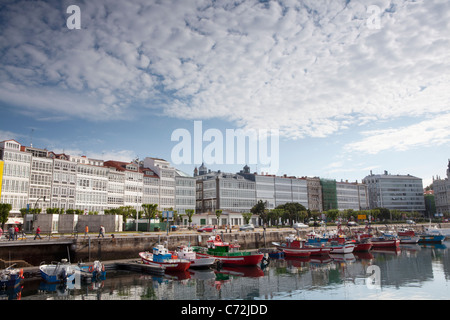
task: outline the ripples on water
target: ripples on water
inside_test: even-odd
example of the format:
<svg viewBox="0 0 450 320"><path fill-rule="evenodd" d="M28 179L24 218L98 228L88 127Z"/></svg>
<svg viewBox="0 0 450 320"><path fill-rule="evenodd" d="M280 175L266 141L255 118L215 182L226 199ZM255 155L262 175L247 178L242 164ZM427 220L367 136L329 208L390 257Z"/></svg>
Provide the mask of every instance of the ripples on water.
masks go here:
<svg viewBox="0 0 450 320"><path fill-rule="evenodd" d="M367 253L334 256L317 259L271 259L270 264L265 268L256 267L224 268L219 272L215 270L199 270L178 274L166 275L162 277L125 271L108 271L105 281L89 284L84 284L77 288L70 289L47 285L39 280L27 281L15 291L2 292L2 298L7 299L36 300L239 300L352 300L363 299L367 300L400 299L450 299L449 283L450 263L447 247L450 243L446 242L442 245L417 245L401 246L399 251L371 251Z"/></svg>

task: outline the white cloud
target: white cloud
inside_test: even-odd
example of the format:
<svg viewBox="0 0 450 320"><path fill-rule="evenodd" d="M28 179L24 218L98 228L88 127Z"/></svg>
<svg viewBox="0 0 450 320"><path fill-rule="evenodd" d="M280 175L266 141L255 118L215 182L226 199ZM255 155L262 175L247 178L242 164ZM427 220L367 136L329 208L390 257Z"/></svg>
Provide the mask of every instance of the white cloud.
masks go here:
<svg viewBox="0 0 450 320"><path fill-rule="evenodd" d="M366 137L359 141L350 143L345 146L345 150L352 152L361 152L371 154L376 154L380 152L388 150L403 151L420 147L426 147L432 145L442 145L450 143L450 113L438 116L434 118L425 120L415 124L404 127L369 131L362 133Z"/></svg>
<svg viewBox="0 0 450 320"><path fill-rule="evenodd" d="M7 5L1 15L0 48L4 54L0 64L1 101L39 112L59 114L90 119L119 119L134 113L130 110L137 106L151 108L170 117L189 119L219 118L235 122L239 126L257 128L279 128L282 135L292 138L324 137L373 121L401 118L405 115L419 117L430 114L435 115L450 112L450 50L450 2L434 0L410 1L372 1L381 9L380 30L372 30L367 27L367 3L363 1L334 1L319 0L264 2L254 0L242 1L132 1L91 1L81 6L82 30L70 31L65 28L65 8L61 4L33 2L33 10L20 10L21 3ZM418 134L417 143L440 143L447 138L435 138L444 134L434 131ZM403 134L397 130L378 134L382 137ZM349 145L352 150L365 149L362 143ZM377 150L383 150L383 142L374 142ZM413 142L403 137L403 145L412 146ZM417 130L425 129L418 125Z"/></svg>

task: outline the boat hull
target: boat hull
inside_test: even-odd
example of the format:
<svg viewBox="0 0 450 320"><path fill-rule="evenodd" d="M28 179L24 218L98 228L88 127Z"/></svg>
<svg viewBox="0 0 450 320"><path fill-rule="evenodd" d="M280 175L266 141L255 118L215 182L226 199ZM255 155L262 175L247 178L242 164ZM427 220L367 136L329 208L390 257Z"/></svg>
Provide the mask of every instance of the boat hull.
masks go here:
<svg viewBox="0 0 450 320"><path fill-rule="evenodd" d="M73 282L75 279L76 274L75 269L66 269L65 274L60 273L57 269L57 265L43 265L39 267L40 271L41 277L45 282L50 283ZM59 269L62 270L63 268Z"/></svg>
<svg viewBox="0 0 450 320"><path fill-rule="evenodd" d="M21 275L17 273L18 274L13 274L9 275L6 279L1 279L0 282L0 290L15 288L19 285L23 278L23 275Z"/></svg>
<svg viewBox="0 0 450 320"><path fill-rule="evenodd" d="M187 260L191 262L190 267L191 268L207 268L213 265L216 261L217 260L213 257L202 257L198 256L198 253L193 251L192 249L183 249L185 250L176 251L175 254L181 259Z"/></svg>
<svg viewBox="0 0 450 320"><path fill-rule="evenodd" d="M190 266L191 262L187 260L177 259L170 259L163 261L153 261L153 256L152 254L148 254L144 252L142 252L139 254L141 258L143 263L148 265L160 267L164 267L166 272L171 272L186 271Z"/></svg>
<svg viewBox="0 0 450 320"><path fill-rule="evenodd" d="M329 247L324 245L318 246L320 245L314 246L316 245L305 245L305 248L310 250L310 254L311 256L315 256L328 255L332 250L333 249Z"/></svg>
<svg viewBox="0 0 450 320"><path fill-rule="evenodd" d="M366 252L370 250L373 246L374 245L370 242L366 243L356 243L353 252Z"/></svg>
<svg viewBox="0 0 450 320"><path fill-rule="evenodd" d="M311 250L307 248L284 248L283 251L286 257L309 257L311 254Z"/></svg>
<svg viewBox="0 0 450 320"><path fill-rule="evenodd" d="M244 254L240 255L236 254L230 255L218 255L201 253L197 253L198 256L202 258L213 258L219 260L223 265L236 266L254 266L260 264L264 256L263 254L253 253L246 255Z"/></svg>
<svg viewBox="0 0 450 320"><path fill-rule="evenodd" d="M353 252L354 251L355 245L353 244L345 244L341 245L331 246L331 250L330 254L348 254Z"/></svg>
<svg viewBox="0 0 450 320"><path fill-rule="evenodd" d="M446 237L443 235L419 235L419 238L418 243L443 243Z"/></svg>
<svg viewBox="0 0 450 320"><path fill-rule="evenodd" d="M377 241L372 240L373 249L374 248L395 248L399 246L400 242L400 240L398 239L387 239L385 240L375 240Z"/></svg>
<svg viewBox="0 0 450 320"><path fill-rule="evenodd" d="M206 268L212 266L216 261L217 260L213 257L203 257L201 258L199 257L191 260L189 260L191 263L190 268Z"/></svg>
<svg viewBox="0 0 450 320"><path fill-rule="evenodd" d="M399 239L401 244L417 244L419 240L419 237L415 236L400 236Z"/></svg>

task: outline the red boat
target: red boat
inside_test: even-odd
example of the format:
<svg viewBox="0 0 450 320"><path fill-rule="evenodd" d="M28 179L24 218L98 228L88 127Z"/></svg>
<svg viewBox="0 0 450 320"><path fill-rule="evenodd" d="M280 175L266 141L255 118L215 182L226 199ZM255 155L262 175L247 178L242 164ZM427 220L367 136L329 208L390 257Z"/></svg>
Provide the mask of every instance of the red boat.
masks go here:
<svg viewBox="0 0 450 320"><path fill-rule="evenodd" d="M376 248L395 248L399 247L400 243L400 240L396 238L376 237L372 237L371 240L373 246L371 246L375 249Z"/></svg>
<svg viewBox="0 0 450 320"><path fill-rule="evenodd" d="M305 244L305 241L301 240L291 237L287 237L286 242L282 244L274 242L273 244L280 250L283 251L286 256L291 257L308 257L312 255L325 255L330 253L332 249L324 244Z"/></svg>
<svg viewBox="0 0 450 320"><path fill-rule="evenodd" d="M175 256L168 252L168 250L161 245L157 245L157 246L153 248L153 253L147 252L140 252L139 254L144 264L152 265L157 266L162 266L166 269L164 270L170 272L186 271L189 267L191 263L189 260L179 259Z"/></svg>
<svg viewBox="0 0 450 320"><path fill-rule="evenodd" d="M365 252L370 250L373 246L372 242L369 240L368 242L367 240L363 241L359 241L355 240L355 245L354 252Z"/></svg>
<svg viewBox="0 0 450 320"><path fill-rule="evenodd" d="M249 251L239 251L240 246L237 244L232 244L225 242L223 242L220 236L216 235L215 237L211 237L207 242L207 248L197 247L193 247L194 251L196 252L198 257L213 257L220 261L223 265L244 266L254 266L260 264L265 254Z"/></svg>

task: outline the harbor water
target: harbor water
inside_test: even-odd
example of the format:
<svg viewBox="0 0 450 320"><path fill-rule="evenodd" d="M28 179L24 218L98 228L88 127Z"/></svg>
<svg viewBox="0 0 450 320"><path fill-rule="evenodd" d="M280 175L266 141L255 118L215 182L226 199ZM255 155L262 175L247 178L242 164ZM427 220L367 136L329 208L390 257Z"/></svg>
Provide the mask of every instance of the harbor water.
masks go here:
<svg viewBox="0 0 450 320"><path fill-rule="evenodd" d="M450 298L450 262L449 251L450 241L446 240L442 245L401 245L399 250L373 250L365 253L341 254L319 258L288 258L270 259L268 265L262 267L249 267L196 270L159 276L129 271L117 270L108 271L106 278L102 281L66 287L55 285L50 286L37 279L26 281L13 292L2 292L3 299L38 300L225 300L344 300L427 299L444 300Z"/></svg>

